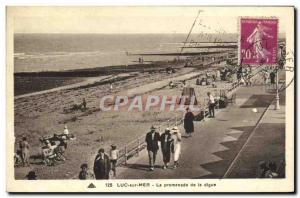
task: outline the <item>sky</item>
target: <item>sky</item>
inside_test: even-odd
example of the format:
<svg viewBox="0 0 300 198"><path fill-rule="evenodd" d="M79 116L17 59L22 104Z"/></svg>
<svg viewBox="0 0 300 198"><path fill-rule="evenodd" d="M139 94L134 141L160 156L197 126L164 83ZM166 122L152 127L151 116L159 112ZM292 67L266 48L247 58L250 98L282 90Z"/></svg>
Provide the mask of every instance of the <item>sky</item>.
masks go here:
<svg viewBox="0 0 300 198"><path fill-rule="evenodd" d="M241 8L215 7L8 7L7 11L8 17L13 17L14 21L13 25L14 33L93 33L114 34L147 33L188 33L200 9L200 14L192 33L206 32L204 33L216 33L221 31L228 33L237 33L238 29L238 18L241 16L250 16L254 15L261 16L273 16L275 12L280 17L284 16L285 8L255 8L255 13L253 8L249 8L245 7ZM284 30L284 20L281 19L280 30Z"/></svg>

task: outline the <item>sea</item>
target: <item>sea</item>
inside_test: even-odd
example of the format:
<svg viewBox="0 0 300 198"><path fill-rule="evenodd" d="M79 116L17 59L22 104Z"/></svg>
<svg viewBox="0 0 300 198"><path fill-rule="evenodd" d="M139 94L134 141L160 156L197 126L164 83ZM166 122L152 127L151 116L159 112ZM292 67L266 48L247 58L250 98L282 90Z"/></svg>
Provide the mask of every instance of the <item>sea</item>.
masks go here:
<svg viewBox="0 0 300 198"><path fill-rule="evenodd" d="M179 53L188 34L177 34L172 34L14 34L14 73L25 72L57 71L78 69L100 67L122 65L136 64L141 56L131 54L154 53ZM220 39L223 41L236 41L237 37L233 34L204 36L199 35L190 35L189 41L211 41L215 39ZM177 56L143 56L144 63L150 63L151 61L172 60ZM185 49L185 51L192 51L196 49Z"/></svg>

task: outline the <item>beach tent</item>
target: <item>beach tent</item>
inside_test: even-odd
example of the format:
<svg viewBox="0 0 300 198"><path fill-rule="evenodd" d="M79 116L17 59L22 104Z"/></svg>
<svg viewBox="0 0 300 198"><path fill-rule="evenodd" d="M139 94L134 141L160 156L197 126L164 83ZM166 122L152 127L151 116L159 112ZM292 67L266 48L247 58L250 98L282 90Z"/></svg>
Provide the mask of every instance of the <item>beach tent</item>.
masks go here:
<svg viewBox="0 0 300 198"><path fill-rule="evenodd" d="M194 88L192 87L184 87L182 92L182 96L185 96L186 98L184 106L185 105L196 105L198 104ZM191 104L192 100L191 102L191 98L194 96L195 97L194 102L194 104ZM179 104L181 104L181 100L180 98Z"/></svg>

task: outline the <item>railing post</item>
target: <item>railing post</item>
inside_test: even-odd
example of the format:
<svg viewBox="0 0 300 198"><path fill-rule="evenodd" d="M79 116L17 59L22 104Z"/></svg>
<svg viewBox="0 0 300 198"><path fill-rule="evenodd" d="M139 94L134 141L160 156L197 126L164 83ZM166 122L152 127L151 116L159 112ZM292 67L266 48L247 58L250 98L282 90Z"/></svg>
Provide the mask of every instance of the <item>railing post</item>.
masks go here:
<svg viewBox="0 0 300 198"><path fill-rule="evenodd" d="M125 165L127 165L127 146L125 146Z"/></svg>

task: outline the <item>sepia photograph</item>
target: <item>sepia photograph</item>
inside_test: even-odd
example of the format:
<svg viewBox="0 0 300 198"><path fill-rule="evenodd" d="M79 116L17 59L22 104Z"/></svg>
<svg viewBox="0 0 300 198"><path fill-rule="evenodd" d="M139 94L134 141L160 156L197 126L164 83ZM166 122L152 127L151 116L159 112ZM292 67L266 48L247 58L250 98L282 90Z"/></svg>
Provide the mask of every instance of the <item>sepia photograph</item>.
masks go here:
<svg viewBox="0 0 300 198"><path fill-rule="evenodd" d="M7 173L7 192L132 192L233 192L294 192L294 127L295 37L294 20L295 8L291 6L228 7L196 6L44 6L6 6L6 22L7 129L6 133Z"/></svg>

